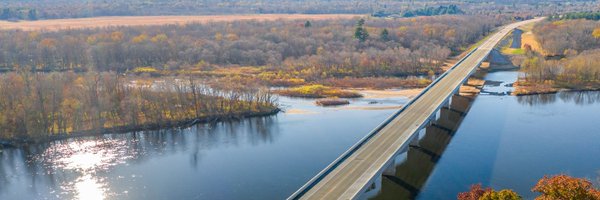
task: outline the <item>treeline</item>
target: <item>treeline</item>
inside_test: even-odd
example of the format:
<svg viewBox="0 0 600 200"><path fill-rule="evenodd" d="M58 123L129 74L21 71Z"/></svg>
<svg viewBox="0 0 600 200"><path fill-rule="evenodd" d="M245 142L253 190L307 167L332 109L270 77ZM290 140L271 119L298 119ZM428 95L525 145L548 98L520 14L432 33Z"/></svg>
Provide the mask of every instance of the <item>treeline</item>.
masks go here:
<svg viewBox="0 0 600 200"><path fill-rule="evenodd" d="M525 73L527 81L540 83L549 82L559 87L574 88L579 88L583 89L587 87L595 88L600 86L600 35L593 34L599 32L597 28L600 24L597 22L586 20L564 20L566 21L546 22L542 22L534 27L533 31L544 51L548 55L544 56L539 53L530 52L527 59L522 64Z"/></svg>
<svg viewBox="0 0 600 200"><path fill-rule="evenodd" d="M252 21L143 27L127 27L49 32L0 31L0 69L11 70L26 67L30 67L38 71L107 71L126 72L142 67L168 71L189 70L207 71L223 67L242 66L261 67L269 71L277 72L282 71L307 79L317 79L329 77L358 76L401 75L424 73L438 69L449 55L461 52L469 45L474 43L501 23L487 17L473 16L442 16L407 19L368 19L364 24L365 37L355 38L356 20L321 20L308 23L304 21L287 21L283 20L266 22Z"/></svg>
<svg viewBox="0 0 600 200"><path fill-rule="evenodd" d="M464 10L463 12L457 5L440 5L442 6L432 7L428 7L410 10L406 10L400 13L387 13L383 11L379 11L373 14L372 15L372 16L377 17L407 17L424 16L447 15L464 14Z"/></svg>
<svg viewBox="0 0 600 200"><path fill-rule="evenodd" d="M584 89L584 88L589 87L595 88L600 86L600 49L596 49L585 51L577 55L568 57L560 60L548 59L542 56L536 55L530 55L528 59L526 59L522 65L526 80L530 82L546 82L548 81L560 87Z"/></svg>
<svg viewBox="0 0 600 200"><path fill-rule="evenodd" d="M490 1L475 0L465 1L460 0L440 1L429 0L411 1L384 0L378 1L346 0L237 0L204 0L200 1L192 0L130 0L126 1L116 0L89 1L73 0L54 0L50 3L46 0L29 0L25 1L0 1L0 8L16 9L20 8L37 10L38 19L73 18L105 16L179 15L204 15L229 14L299 13L308 14L325 14L344 13L365 14L382 12L387 13L401 13L408 10L419 11L424 13L435 12L437 6L458 5L465 12L469 14L521 16L541 16L559 13L589 11L597 7L594 0L580 0L567 2L551 0L506 0L490 2ZM425 7L432 7L430 11Z"/></svg>
<svg viewBox="0 0 600 200"><path fill-rule="evenodd" d="M38 18L38 14L36 9L28 8L30 9L24 8L4 8L0 9L0 20L37 20Z"/></svg>
<svg viewBox="0 0 600 200"><path fill-rule="evenodd" d="M600 20L600 12L596 11L597 12L578 12L562 14L557 15L553 15L548 18L550 20L567 20L578 19L597 20L595 21Z"/></svg>
<svg viewBox="0 0 600 200"><path fill-rule="evenodd" d="M451 5L447 6L429 7L403 12L402 16L405 17L424 16L443 15L464 14L464 10L463 12L458 6L454 5Z"/></svg>
<svg viewBox="0 0 600 200"><path fill-rule="evenodd" d="M0 135L0 140L12 140L25 141L38 140L53 136L60 136L76 133L87 133L127 130L141 130L147 128L156 128L172 126L184 122L206 121L232 117L240 117L272 113L276 111L273 98L268 90L246 83L240 86L230 82L226 83L213 84L199 81L189 77L164 78L159 81L151 81L119 75L111 72L78 74L70 72L62 73L31 73L27 71L0 74Z"/></svg>
<svg viewBox="0 0 600 200"><path fill-rule="evenodd" d="M580 12L587 12L597 10L597 0L558 1L552 0L502 0L500 1L477 1L480 3L471 3L464 5L460 5L462 9L469 14L515 17L517 19L528 19L534 17L549 16L563 13Z"/></svg>

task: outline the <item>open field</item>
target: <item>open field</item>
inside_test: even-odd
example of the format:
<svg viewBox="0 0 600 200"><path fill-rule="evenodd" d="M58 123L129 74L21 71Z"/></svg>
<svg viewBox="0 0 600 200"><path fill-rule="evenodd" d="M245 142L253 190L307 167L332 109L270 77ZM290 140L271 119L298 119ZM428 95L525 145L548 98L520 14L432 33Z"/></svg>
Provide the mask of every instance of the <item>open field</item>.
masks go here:
<svg viewBox="0 0 600 200"><path fill-rule="evenodd" d="M363 15L343 14L262 14L258 15L217 15L195 16L128 16L106 17L67 19L61 19L11 22L5 21L0 21L0 29L19 29L27 31L36 30L53 30L70 29L93 28L97 28L115 26L140 26L157 25L176 24L197 23L220 22L226 22L240 20L260 20L258 21L283 19L286 20L298 20L302 19L311 20L340 19L349 19Z"/></svg>

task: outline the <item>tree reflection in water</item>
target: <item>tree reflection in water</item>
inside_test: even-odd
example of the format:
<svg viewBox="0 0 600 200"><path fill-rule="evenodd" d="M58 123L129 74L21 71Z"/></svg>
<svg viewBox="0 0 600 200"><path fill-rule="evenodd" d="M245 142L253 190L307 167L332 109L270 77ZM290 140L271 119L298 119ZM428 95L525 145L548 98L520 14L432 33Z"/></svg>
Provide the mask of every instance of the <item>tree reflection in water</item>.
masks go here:
<svg viewBox="0 0 600 200"><path fill-rule="evenodd" d="M147 159L182 152L190 153L190 165L196 169L201 161L202 151L210 148L244 145L257 145L265 143L271 143L277 139L278 128L277 116L272 116L209 124L198 124L190 128L135 132L123 134L110 134L92 137L76 138L26 146L25 147L4 149L0 155L0 193L15 192L5 190L9 185L24 182L29 185L28 189L31 193L45 196L49 194L60 199L104 199L118 195L116 190L111 192L105 176L112 167L119 165L142 163Z"/></svg>
<svg viewBox="0 0 600 200"><path fill-rule="evenodd" d="M556 94L548 94L530 95L518 96L517 101L522 104L529 105L545 105L555 103L559 99L566 103L572 102L578 105L587 105L596 103L600 101L600 91L567 91L565 92L560 92Z"/></svg>

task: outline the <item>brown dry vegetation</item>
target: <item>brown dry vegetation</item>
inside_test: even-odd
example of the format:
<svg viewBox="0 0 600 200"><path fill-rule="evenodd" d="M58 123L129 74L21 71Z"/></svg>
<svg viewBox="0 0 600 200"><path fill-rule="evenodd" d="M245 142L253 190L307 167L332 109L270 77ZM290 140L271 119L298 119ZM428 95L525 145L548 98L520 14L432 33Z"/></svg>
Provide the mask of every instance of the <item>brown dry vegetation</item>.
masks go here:
<svg viewBox="0 0 600 200"><path fill-rule="evenodd" d="M368 77L362 78L347 77L343 78L330 78L322 81L323 85L336 87L349 88L360 88L379 89L402 88L422 88L428 86L432 81L429 79L412 77L410 78L380 77Z"/></svg>
<svg viewBox="0 0 600 200"><path fill-rule="evenodd" d="M128 16L106 17L83 18L73 19L59 19L32 21L22 21L16 22L0 21L0 29L19 29L27 31L38 30L51 30L74 29L95 28L124 26L141 26L156 25L179 24L198 23L221 22L228 22L242 20L253 20L262 21L283 19L284 20L299 20L303 19L310 20L341 19L350 19L355 17L359 17L364 15L348 14L252 14L248 15L219 15L197 16Z"/></svg>
<svg viewBox="0 0 600 200"><path fill-rule="evenodd" d="M123 27L53 31L18 31L12 30L0 31L0 48L5 49L0 55L0 70L13 71L19 68L31 68L36 71L108 71L149 73L155 75L163 75L176 74L180 72L220 76L226 74L253 75L277 85L295 85L304 81L317 83L321 80L329 78L358 77L375 77L421 75L442 71L439 65L453 53L460 53L464 47L475 42L500 23L491 19L469 16L442 16L405 19L380 19L370 18L363 25L371 31L371 36L362 42L354 38L356 19L325 20L315 21L308 27L304 26L305 21L276 20L272 21L236 21L205 24L199 23L188 24L184 26L175 25ZM376 36L387 29L388 36L384 38Z"/></svg>
<svg viewBox="0 0 600 200"><path fill-rule="evenodd" d="M525 80L520 80L516 82L512 85L516 88L515 89L512 93L513 95L520 96L524 95L543 94L548 94L555 93L559 91L560 90L554 87L553 88L554 82L552 81L548 81L540 83L534 82L529 82Z"/></svg>
<svg viewBox="0 0 600 200"><path fill-rule="evenodd" d="M192 123L223 119L273 114L278 111L271 93L266 89L246 83L234 84L230 82L217 86L189 77L175 77L158 81L123 76L113 72L79 74L70 72L62 73L55 72L42 74L23 71L0 74L0 113L0 140L27 142L78 135L87 135L106 132L121 132L178 126Z"/></svg>
<svg viewBox="0 0 600 200"><path fill-rule="evenodd" d="M328 98L326 99L321 99L316 101L315 103L320 106L331 106L346 105L351 103L348 100L336 98Z"/></svg>
<svg viewBox="0 0 600 200"><path fill-rule="evenodd" d="M359 93L350 91L346 91L336 88L329 87L321 85L309 85L287 89L279 90L275 91L276 93L281 95L293 97L316 98L336 97L345 98L358 98L363 96Z"/></svg>
<svg viewBox="0 0 600 200"><path fill-rule="evenodd" d="M537 52L543 55L545 55L545 54L541 46L537 40L535 36L532 32L527 32L523 34L522 33L522 37L521 42L522 40L521 48L524 49L529 49L533 51Z"/></svg>

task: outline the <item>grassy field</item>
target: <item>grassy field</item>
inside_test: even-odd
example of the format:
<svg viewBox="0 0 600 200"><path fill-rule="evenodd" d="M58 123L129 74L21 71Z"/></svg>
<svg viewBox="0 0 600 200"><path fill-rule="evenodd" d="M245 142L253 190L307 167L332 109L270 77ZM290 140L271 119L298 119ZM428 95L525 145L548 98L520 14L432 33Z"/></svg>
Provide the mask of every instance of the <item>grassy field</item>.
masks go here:
<svg viewBox="0 0 600 200"><path fill-rule="evenodd" d="M355 17L359 17L364 15L341 14L259 14L254 15L224 15L202 16L128 16L106 17L67 19L61 19L11 22L7 21L0 21L0 29L19 29L27 31L38 30L55 30L70 29L93 28L116 26L140 26L157 25L176 24L197 23L220 22L225 22L241 20L257 20L261 21L268 20L276 20L280 19L287 20L314 20L337 19L350 19Z"/></svg>
<svg viewBox="0 0 600 200"><path fill-rule="evenodd" d="M523 32L521 36L521 48L510 48L511 44L510 43L501 49L501 52L506 55L524 55L526 52L524 47L529 46L533 49L532 50L543 54L543 51L540 44L535 37L535 36L532 32L533 27L534 29L535 23L531 23L531 24L524 25L519 27Z"/></svg>
<svg viewBox="0 0 600 200"><path fill-rule="evenodd" d="M509 55L524 55L526 53L524 49L509 48L505 47L507 48L502 48L502 54Z"/></svg>

